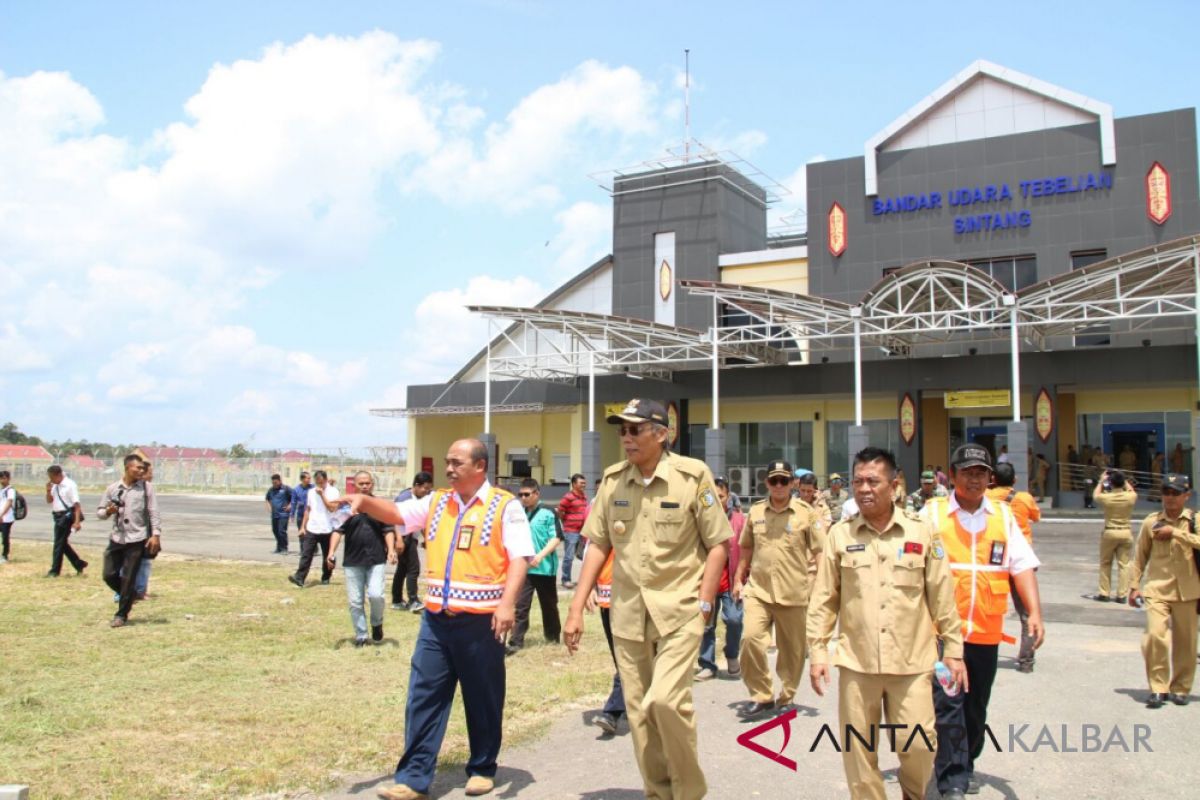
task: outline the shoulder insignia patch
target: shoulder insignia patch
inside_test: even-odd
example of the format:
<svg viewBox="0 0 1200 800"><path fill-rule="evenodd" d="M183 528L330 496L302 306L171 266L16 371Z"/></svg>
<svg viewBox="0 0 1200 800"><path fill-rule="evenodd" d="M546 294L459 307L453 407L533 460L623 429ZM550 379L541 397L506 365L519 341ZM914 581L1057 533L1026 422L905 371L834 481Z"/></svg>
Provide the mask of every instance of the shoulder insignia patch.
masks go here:
<svg viewBox="0 0 1200 800"><path fill-rule="evenodd" d="M903 513L909 519L916 521L920 521L921 519L920 514L916 511L906 508Z"/></svg>
<svg viewBox="0 0 1200 800"><path fill-rule="evenodd" d="M699 499L702 505L706 508L712 508L716 503L716 497L714 491L706 485L701 490L699 494Z"/></svg>

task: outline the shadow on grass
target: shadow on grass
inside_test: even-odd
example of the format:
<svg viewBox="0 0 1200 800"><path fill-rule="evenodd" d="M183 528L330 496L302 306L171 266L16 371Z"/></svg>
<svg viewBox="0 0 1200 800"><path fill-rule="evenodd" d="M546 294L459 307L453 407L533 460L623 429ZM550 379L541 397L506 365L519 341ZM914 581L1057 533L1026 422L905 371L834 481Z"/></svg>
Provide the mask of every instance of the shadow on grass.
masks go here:
<svg viewBox="0 0 1200 800"><path fill-rule="evenodd" d="M378 642L368 641L368 645L362 649L367 650L373 648L386 647L397 648L401 645L396 638L386 637ZM356 638L352 636L338 639L334 643L332 649L337 650L343 649L349 647L353 649L356 642Z"/></svg>

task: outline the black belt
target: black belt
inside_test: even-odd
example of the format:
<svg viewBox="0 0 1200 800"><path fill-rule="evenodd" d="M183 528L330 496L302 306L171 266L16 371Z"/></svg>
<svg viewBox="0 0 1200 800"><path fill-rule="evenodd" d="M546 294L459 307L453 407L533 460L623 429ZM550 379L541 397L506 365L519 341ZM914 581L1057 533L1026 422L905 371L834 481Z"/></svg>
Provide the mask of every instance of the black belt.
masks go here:
<svg viewBox="0 0 1200 800"><path fill-rule="evenodd" d="M52 511L53 518L57 520L68 514L73 513L69 511Z"/></svg>

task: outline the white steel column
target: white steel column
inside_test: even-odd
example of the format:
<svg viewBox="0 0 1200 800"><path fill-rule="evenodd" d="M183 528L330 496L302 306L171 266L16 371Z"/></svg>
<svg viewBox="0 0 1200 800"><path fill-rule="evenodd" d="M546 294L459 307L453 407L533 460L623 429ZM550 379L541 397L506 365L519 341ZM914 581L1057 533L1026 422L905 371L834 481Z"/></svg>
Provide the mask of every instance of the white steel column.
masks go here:
<svg viewBox="0 0 1200 800"><path fill-rule="evenodd" d="M855 426L863 426L862 378L861 307L853 307L850 312L853 319L854 345L854 388L855 410Z"/></svg>
<svg viewBox="0 0 1200 800"><path fill-rule="evenodd" d="M711 426L713 430L719 429L719 364L718 331L719 318L718 313L718 303L715 294L713 300L712 354L712 415Z"/></svg>
<svg viewBox="0 0 1200 800"><path fill-rule="evenodd" d="M491 398L490 363L492 332L491 329L493 323L489 320L488 340L485 359L484 412L484 434L490 433L491 407Z"/></svg>
<svg viewBox="0 0 1200 800"><path fill-rule="evenodd" d="M589 350L588 365L588 424L587 428L588 432L594 432L594 422L595 416L594 412L595 400L595 354L594 350Z"/></svg>
<svg viewBox="0 0 1200 800"><path fill-rule="evenodd" d="M1011 311L1010 324L1012 405L1013 422L1021 422L1020 375L1019 352L1020 346L1018 328L1018 312L1015 296L1007 294L1002 297L1003 304L1010 307Z"/></svg>

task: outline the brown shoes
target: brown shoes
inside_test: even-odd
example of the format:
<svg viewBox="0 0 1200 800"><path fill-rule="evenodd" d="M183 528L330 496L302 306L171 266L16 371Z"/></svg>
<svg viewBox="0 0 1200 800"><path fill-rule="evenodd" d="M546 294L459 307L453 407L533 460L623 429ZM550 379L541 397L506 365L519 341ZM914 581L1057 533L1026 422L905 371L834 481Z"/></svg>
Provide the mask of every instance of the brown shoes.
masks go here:
<svg viewBox="0 0 1200 800"><path fill-rule="evenodd" d="M490 793L494 787L494 779L479 775L473 775L468 779L465 790L465 794L472 797L484 795Z"/></svg>
<svg viewBox="0 0 1200 800"><path fill-rule="evenodd" d="M423 793L417 792L404 784L396 784L389 786L382 786L377 789L377 796L385 800L428 800L428 795Z"/></svg>

